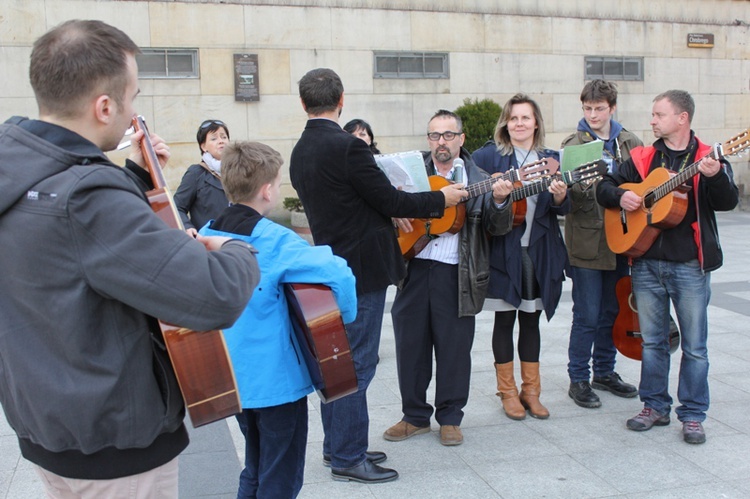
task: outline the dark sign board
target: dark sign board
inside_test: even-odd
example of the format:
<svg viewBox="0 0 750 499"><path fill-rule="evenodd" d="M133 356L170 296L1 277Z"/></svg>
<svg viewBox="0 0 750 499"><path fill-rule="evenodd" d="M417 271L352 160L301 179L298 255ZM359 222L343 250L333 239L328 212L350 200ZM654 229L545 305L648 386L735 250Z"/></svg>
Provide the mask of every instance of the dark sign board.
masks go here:
<svg viewBox="0 0 750 499"><path fill-rule="evenodd" d="M247 102L252 101L259 101L259 85L258 54L234 54L235 101Z"/></svg>
<svg viewBox="0 0 750 499"><path fill-rule="evenodd" d="M687 36L687 43L688 47L703 48L710 48L714 47L714 35L707 33L689 33Z"/></svg>

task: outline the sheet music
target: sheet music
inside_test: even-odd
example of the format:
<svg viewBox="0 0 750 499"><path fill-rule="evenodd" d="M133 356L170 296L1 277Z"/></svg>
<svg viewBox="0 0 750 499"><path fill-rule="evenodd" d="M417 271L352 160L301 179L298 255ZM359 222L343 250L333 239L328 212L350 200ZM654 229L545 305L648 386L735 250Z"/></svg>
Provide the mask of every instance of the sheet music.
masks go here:
<svg viewBox="0 0 750 499"><path fill-rule="evenodd" d="M431 190L426 171L424 160L421 151L409 151L399 153L375 155L375 158L378 165L384 172L394 187L407 192L425 192Z"/></svg>

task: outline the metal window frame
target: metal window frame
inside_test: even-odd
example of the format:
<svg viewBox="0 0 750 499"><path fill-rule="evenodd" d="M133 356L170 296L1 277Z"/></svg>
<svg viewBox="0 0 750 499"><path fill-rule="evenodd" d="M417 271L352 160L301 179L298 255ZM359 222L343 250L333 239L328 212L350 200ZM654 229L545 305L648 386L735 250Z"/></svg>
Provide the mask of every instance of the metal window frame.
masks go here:
<svg viewBox="0 0 750 499"><path fill-rule="evenodd" d="M644 81L644 57L621 57L599 56L585 56L584 63L584 80L591 80L599 78L616 81ZM622 74L596 74L588 72L588 65L592 62L602 63L602 71L603 73L607 62L617 62L622 64L623 70ZM624 68L626 63L637 63L638 70L636 75L624 75Z"/></svg>
<svg viewBox="0 0 750 499"><path fill-rule="evenodd" d="M188 48L143 48L140 53L149 56L156 56L160 55L164 57L164 61L165 73L149 73L143 72L139 67L139 72L138 77L142 79L198 79L200 76L198 49ZM189 73L177 71L170 73L169 66L169 57L175 55L190 55L192 62L192 69Z"/></svg>
<svg viewBox="0 0 750 499"><path fill-rule="evenodd" d="M393 51L383 52L373 52L373 77L379 79L450 79L450 74L449 53L445 52L397 52ZM403 58L422 58L422 72L404 72L400 71L400 65L399 61ZM429 73L425 71L425 60L427 57L442 58L443 64L443 71L439 73ZM380 72L377 70L378 66L378 60L384 58L397 58L397 72Z"/></svg>

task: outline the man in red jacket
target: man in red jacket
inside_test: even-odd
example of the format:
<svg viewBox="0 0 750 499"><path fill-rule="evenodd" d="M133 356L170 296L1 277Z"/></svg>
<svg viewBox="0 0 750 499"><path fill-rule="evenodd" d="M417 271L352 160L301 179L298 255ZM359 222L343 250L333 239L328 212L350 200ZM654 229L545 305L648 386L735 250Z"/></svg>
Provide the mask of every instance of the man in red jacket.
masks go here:
<svg viewBox="0 0 750 499"><path fill-rule="evenodd" d="M679 376L677 417L683 424L683 437L686 443L701 444L706 440L703 424L709 404L707 339L708 331L707 309L710 297L710 272L722 266L722 254L716 227L715 211L730 211L738 204L738 189L734 182L730 164L725 159L717 160L708 156L711 148L699 140L691 129L695 106L692 98L686 91L670 90L654 98L651 125L657 140L652 146L635 148L631 152L631 158L614 173L606 175L597 188L597 200L606 208L620 208L629 213L643 208L644 198L632 191L618 187L624 183L640 183L656 168L666 168L676 173L697 165L695 175L686 182L692 189L687 196L687 210L683 218L676 226L662 231L643 255L634 259L632 269L633 289L638 306L643 345L643 350L639 394L644 407L640 413L627 421L627 428L636 431L645 431L655 426L669 425L672 399L668 392L668 381L670 360L669 343L670 299L675 308L682 336L682 356Z"/></svg>

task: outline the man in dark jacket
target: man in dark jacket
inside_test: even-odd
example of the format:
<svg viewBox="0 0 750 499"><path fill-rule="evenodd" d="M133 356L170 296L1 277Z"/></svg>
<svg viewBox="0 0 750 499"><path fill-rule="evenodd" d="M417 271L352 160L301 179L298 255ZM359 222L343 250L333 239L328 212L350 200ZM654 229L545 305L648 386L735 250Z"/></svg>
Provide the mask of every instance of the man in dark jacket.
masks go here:
<svg viewBox="0 0 750 499"><path fill-rule="evenodd" d="M309 71L299 82L299 91L303 107L310 118L291 155L290 170L292 185L297 191L309 220L312 235L316 243L329 245L335 254L347 260L356 278L358 307L357 320L346 326L358 381L358 392L321 406L324 433L323 462L331 465L333 479L369 483L386 482L398 478L397 471L377 466L387 458L383 452L367 452L369 419L367 411L366 390L375 373L386 291L389 285L398 283L405 275L405 267L390 217L437 217L442 215L445 206L455 206L466 193L461 184L444 187L441 191L412 194L396 190L378 167L366 142L342 130L338 123L343 105L343 85L337 74L329 69L322 68Z"/></svg>
<svg viewBox="0 0 750 499"><path fill-rule="evenodd" d="M183 422L185 409L154 318L199 331L230 326L242 312L260 276L252 248L244 242L218 237L192 239L180 230L170 228L150 209L138 177L110 162L102 151L115 149L134 115L133 102L138 92L136 46L122 31L98 21L68 21L36 40L31 56L30 75L39 108L39 121L13 117L0 127L0 279L0 397L8 422L17 434L22 455L34 464L50 497L79 497L84 489L89 497L121 497L134 486L150 497L177 498L177 455L189 444ZM137 140L143 137L140 131L134 136L131 169L147 178ZM157 154L165 162L170 154L160 138L152 136Z"/></svg>
<svg viewBox="0 0 750 499"><path fill-rule="evenodd" d="M492 236L505 234L512 229L512 203L506 201L513 187L508 180L498 180L486 191L475 191L467 203L465 221L457 233L434 234L434 238L410 261L407 276L396 297L392 309L399 382L403 414L402 419L384 432L384 439L391 441L401 441L416 435L429 432L433 407L426 401L426 393L432 377L432 362L434 349L436 371L435 418L440 426L440 440L443 445L459 445L464 441L460 427L464 408L468 400L471 369L471 352L475 329L475 315L481 311L487 291L490 272L488 234ZM439 175L449 180L456 178L456 160L463 161L469 185L489 178L488 174L475 165L468 152L462 147L465 138L460 117L448 110L440 110L429 120L427 134L430 150L424 153L427 175Z"/></svg>
<svg viewBox="0 0 750 499"><path fill-rule="evenodd" d="M700 444L706 441L703 425L709 404L707 337L708 333L707 309L710 297L710 272L722 266L722 255L714 212L732 210L738 203L738 187L734 184L731 166L727 161L710 157L711 147L702 143L690 128L696 105L688 92L670 89L654 98L651 125L657 140L651 147L637 147L631 151L631 159L622 164L618 171L605 176L597 188L597 199L602 206L633 212L653 203L633 190L622 189L619 184L647 182L649 189L660 185L647 178L657 169L664 168L685 174L690 191L686 196L686 213L676 225L659 233L652 245L633 261L632 272L633 289L638 307L643 346L639 394L644 407L641 413L627 421L627 428L636 431L645 431L655 426L669 425L672 399L668 392L670 359L669 342L669 321L670 299L674 306L680 327L682 354L679 377L677 417L683 424L683 437L686 443ZM628 227L629 231L639 230L638 226Z"/></svg>

